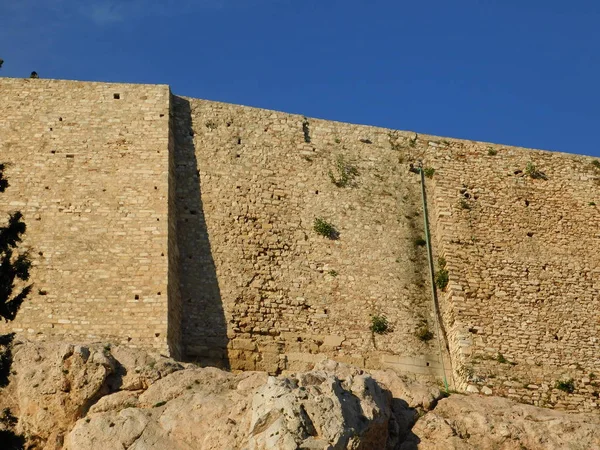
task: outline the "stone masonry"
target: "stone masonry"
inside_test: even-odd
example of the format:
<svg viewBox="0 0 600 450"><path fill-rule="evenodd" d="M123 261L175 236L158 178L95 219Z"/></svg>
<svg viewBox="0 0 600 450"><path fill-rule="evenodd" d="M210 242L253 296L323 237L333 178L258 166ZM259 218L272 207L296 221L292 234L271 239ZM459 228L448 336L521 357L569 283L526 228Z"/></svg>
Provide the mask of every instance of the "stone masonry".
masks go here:
<svg viewBox="0 0 600 450"><path fill-rule="evenodd" d="M8 162L7 177L12 186L0 197L0 212L23 211L28 228L25 243L34 261L34 291L14 321L1 327L41 339L70 338L113 341L134 346L155 347L183 359L240 370L305 370L327 357L368 368L388 368L418 376L445 376L457 389L510 396L521 401L563 409L598 410L600 386L600 254L600 168L593 158L509 147L307 118L302 116L170 95L168 87L45 80L0 79L0 162ZM421 160L428 170L427 187L434 255L445 259L450 283L439 295L439 309L431 301L424 235L419 176L408 169ZM335 226L337 240L321 236L313 230L316 217ZM372 317L385 316L390 327L384 335L371 332Z"/></svg>
<svg viewBox="0 0 600 450"><path fill-rule="evenodd" d="M33 261L32 279L35 289L20 310L16 321L3 327L33 336L46 334L97 339L112 338L115 342L166 349L168 281L168 202L169 88L165 86L132 85L45 80L0 79L0 160L8 164L6 175L11 186L0 197L0 212L21 210L28 228L24 243Z"/></svg>

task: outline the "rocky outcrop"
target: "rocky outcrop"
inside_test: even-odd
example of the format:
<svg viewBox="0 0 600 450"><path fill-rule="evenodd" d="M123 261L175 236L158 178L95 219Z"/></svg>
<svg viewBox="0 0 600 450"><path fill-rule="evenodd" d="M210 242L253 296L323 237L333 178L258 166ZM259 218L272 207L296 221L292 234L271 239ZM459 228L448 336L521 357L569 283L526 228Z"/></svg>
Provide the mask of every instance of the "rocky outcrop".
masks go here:
<svg viewBox="0 0 600 450"><path fill-rule="evenodd" d="M119 347L36 344L28 342L16 342L14 348L13 374L9 386L0 393L0 408L8 407L19 420L14 431L22 434L31 448L80 450L93 449L264 449L415 449L495 449L600 448L600 438L593 431L600 427L600 415L568 414L515 403L507 399L454 394L444 399L437 387L409 381L390 371L376 371L370 374L356 368L326 360L309 372L284 374L274 378L262 372L229 373L215 368L200 368L190 364L181 364L159 355Z"/></svg>

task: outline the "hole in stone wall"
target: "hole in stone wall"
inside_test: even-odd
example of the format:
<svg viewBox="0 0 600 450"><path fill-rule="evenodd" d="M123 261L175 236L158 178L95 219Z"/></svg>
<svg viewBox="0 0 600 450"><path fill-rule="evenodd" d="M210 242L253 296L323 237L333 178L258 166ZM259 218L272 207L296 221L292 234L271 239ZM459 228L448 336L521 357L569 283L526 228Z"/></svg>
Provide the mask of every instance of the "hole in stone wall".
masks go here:
<svg viewBox="0 0 600 450"><path fill-rule="evenodd" d="M236 158L240 158L240 154L236 154Z"/></svg>
<svg viewBox="0 0 600 450"><path fill-rule="evenodd" d="M161 256L164 257L164 253L161 253Z"/></svg>
<svg viewBox="0 0 600 450"><path fill-rule="evenodd" d="M523 171L521 170L515 170L514 173L516 175L523 173Z"/></svg>
<svg viewBox="0 0 600 450"><path fill-rule="evenodd" d="M319 194L319 191L317 190L316 189L315 194Z"/></svg>
<svg viewBox="0 0 600 450"><path fill-rule="evenodd" d="M160 113L162 114L159 114L159 117L162 117L160 118L164 117L164 114Z"/></svg>
<svg viewBox="0 0 600 450"><path fill-rule="evenodd" d="M62 117L59 117L59 121L62 121L63 120Z"/></svg>
<svg viewBox="0 0 600 450"><path fill-rule="evenodd" d="M535 234L532 232L527 232L527 236L530 237L531 237Z"/></svg>
<svg viewBox="0 0 600 450"><path fill-rule="evenodd" d="M43 290L39 290L38 293L41 296L45 296L47 295L47 291Z"/></svg>
<svg viewBox="0 0 600 450"><path fill-rule="evenodd" d="M524 203L525 201L525 206L529 206L530 203L529 200L525 199Z"/></svg>
<svg viewBox="0 0 600 450"><path fill-rule="evenodd" d="M157 296L158 294L160 297L161 293L162 292L157 292Z"/></svg>
<svg viewBox="0 0 600 450"><path fill-rule="evenodd" d="M139 295L136 294L134 297L135 300L139 300Z"/></svg>
<svg viewBox="0 0 600 450"><path fill-rule="evenodd" d="M160 333L155 333L155 337L157 337L157 339L160 335Z"/></svg>
<svg viewBox="0 0 600 450"><path fill-rule="evenodd" d="M426 366L430 366L430 363L428 362L426 362Z"/></svg>
<svg viewBox="0 0 600 450"><path fill-rule="evenodd" d="M46 190L50 190L49 186L46 186L45 188Z"/></svg>
<svg viewBox="0 0 600 450"><path fill-rule="evenodd" d="M154 186L154 189L157 190L157 186Z"/></svg>
<svg viewBox="0 0 600 450"><path fill-rule="evenodd" d="M113 96L114 99L120 99L120 94L118 93L114 93Z"/></svg>
<svg viewBox="0 0 600 450"><path fill-rule="evenodd" d="M56 154L56 150L52 150L51 153L52 154Z"/></svg>
<svg viewBox="0 0 600 450"><path fill-rule="evenodd" d="M159 217L158 219L157 217L157 221L160 221Z"/></svg>
<svg viewBox="0 0 600 450"><path fill-rule="evenodd" d="M53 128L51 127L50 126L49 131L53 131Z"/></svg>
<svg viewBox="0 0 600 450"><path fill-rule="evenodd" d="M38 252L39 257L40 256L43 256L43 252L39 251L41 252Z"/></svg>
<svg viewBox="0 0 600 450"><path fill-rule="evenodd" d="M237 143L239 145L241 145L241 138L238 138Z"/></svg>
<svg viewBox="0 0 600 450"><path fill-rule="evenodd" d="M74 158L74 155L72 154L68 154L67 153L66 158Z"/></svg>

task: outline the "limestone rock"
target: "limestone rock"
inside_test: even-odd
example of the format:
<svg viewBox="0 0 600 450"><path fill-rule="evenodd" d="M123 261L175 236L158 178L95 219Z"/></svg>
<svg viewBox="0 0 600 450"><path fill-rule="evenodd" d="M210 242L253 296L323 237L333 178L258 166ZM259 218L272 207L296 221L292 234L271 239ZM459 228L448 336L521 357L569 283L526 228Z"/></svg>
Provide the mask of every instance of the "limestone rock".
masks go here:
<svg viewBox="0 0 600 450"><path fill-rule="evenodd" d="M600 416L592 414L570 414L516 403L510 400L486 395L453 395L443 399L437 387L410 381L389 370L369 373L355 367L328 360L317 363L313 370L274 377L262 372L229 373L215 368L200 368L190 364L180 364L159 355L146 355L137 350L99 345L82 346L26 343L15 344L11 383L0 394L0 408L10 407L18 420L16 431L24 435L29 449L72 450L127 448L134 450L160 449L241 450L283 449L364 449L401 450L420 449L563 449L575 442L581 448L600 448Z"/></svg>
<svg viewBox="0 0 600 450"><path fill-rule="evenodd" d="M433 411L429 412L418 421L412 430L420 439L419 449L475 449L479 450L494 449L519 450L525 448L529 450L557 450L571 448L591 449L600 447L600 417L596 414L572 414L518 403L505 398L474 395L470 396L454 394L448 398L441 400Z"/></svg>

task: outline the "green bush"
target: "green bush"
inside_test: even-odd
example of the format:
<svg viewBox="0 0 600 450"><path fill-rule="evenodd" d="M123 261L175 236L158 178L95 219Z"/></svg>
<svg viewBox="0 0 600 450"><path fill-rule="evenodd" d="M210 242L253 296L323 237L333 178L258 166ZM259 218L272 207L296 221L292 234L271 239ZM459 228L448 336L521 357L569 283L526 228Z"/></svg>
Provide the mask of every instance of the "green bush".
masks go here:
<svg viewBox="0 0 600 450"><path fill-rule="evenodd" d="M328 238L334 240L338 238L339 234L335 227L330 223L321 218L315 218L314 225L314 229L318 234Z"/></svg>
<svg viewBox="0 0 600 450"><path fill-rule="evenodd" d="M500 363L504 364L508 363L508 360L502 355L504 354L498 353L496 360Z"/></svg>
<svg viewBox="0 0 600 450"><path fill-rule="evenodd" d="M525 173L530 177L533 179L541 179L546 180L547 176L541 171L537 168L533 162L529 161L525 169Z"/></svg>
<svg viewBox="0 0 600 450"><path fill-rule="evenodd" d="M434 175L435 171L435 169L431 167L428 167L423 169L423 172L426 177L431 179Z"/></svg>
<svg viewBox="0 0 600 450"><path fill-rule="evenodd" d="M488 150L488 156L494 156L498 154L497 150L491 147L489 147Z"/></svg>
<svg viewBox="0 0 600 450"><path fill-rule="evenodd" d="M558 389L568 393L573 393L575 390L574 380L571 377L571 379L564 381L560 381L560 380L556 382L556 389Z"/></svg>
<svg viewBox="0 0 600 450"><path fill-rule="evenodd" d="M417 330L415 334L418 339L424 342L426 342L430 340L434 337L433 333L428 329L427 325L423 325Z"/></svg>
<svg viewBox="0 0 600 450"><path fill-rule="evenodd" d="M379 334L383 334L387 332L389 328L389 325L386 317L382 315L381 316L377 315L371 317L371 319L372 323L370 328L373 333Z"/></svg>
<svg viewBox="0 0 600 450"><path fill-rule="evenodd" d="M339 187L346 187L351 184L356 176L358 176L358 172L357 168L347 163L342 155L339 155L336 160L336 175L331 171L328 172L329 177L333 184Z"/></svg>
<svg viewBox="0 0 600 450"><path fill-rule="evenodd" d="M600 160L593 160L591 164L592 164L595 168L600 169Z"/></svg>
<svg viewBox="0 0 600 450"><path fill-rule="evenodd" d="M449 272L445 269L446 263L445 258L441 257L437 259L439 268L435 275L435 284L440 290L444 290L447 286L449 281Z"/></svg>

